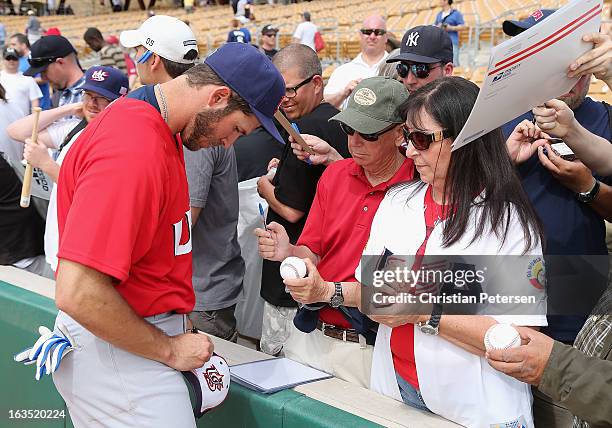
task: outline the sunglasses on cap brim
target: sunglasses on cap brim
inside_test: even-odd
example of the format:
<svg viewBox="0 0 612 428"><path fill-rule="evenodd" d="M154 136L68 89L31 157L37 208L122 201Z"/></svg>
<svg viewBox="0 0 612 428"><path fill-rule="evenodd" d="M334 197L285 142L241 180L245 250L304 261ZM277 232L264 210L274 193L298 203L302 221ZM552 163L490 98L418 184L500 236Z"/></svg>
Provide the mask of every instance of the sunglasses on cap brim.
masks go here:
<svg viewBox="0 0 612 428"><path fill-rule="evenodd" d="M59 58L57 57L54 56L50 57L46 57L28 58L28 62L32 68L41 68L49 65L54 62Z"/></svg>
<svg viewBox="0 0 612 428"><path fill-rule="evenodd" d="M441 141L447 138L451 138L453 135L448 130L444 130L436 131L430 133L426 133L421 131L414 131L410 132L405 126L402 126L402 130L404 141L404 145L406 146L411 142L416 150L423 151L429 149L430 145L435 142Z"/></svg>
<svg viewBox="0 0 612 428"><path fill-rule="evenodd" d="M415 64L411 64L400 62L396 66L397 74L402 78L406 78L411 71L416 78L423 79L429 77L431 70L441 66L440 64L433 66L429 64L419 63Z"/></svg>
<svg viewBox="0 0 612 428"><path fill-rule="evenodd" d="M367 141L373 142L378 140L380 136L390 131L395 128L399 124L392 124L392 125L382 130L377 133L372 134L368 134L358 133L361 138ZM354 129L342 122L339 122L340 126L344 133L350 136L354 135L356 131Z"/></svg>

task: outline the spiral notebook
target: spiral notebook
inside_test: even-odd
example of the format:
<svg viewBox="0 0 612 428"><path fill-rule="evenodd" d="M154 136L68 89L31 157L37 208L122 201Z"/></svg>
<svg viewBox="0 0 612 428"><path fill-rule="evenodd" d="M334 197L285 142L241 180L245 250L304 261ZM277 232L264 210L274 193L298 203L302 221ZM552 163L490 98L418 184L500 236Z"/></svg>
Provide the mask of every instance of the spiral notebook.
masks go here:
<svg viewBox="0 0 612 428"><path fill-rule="evenodd" d="M231 376L231 380L249 389L257 391L265 394L269 394L303 384L317 381L333 377L330 374L307 366L287 358L272 358L264 360L241 364L230 367Z"/></svg>

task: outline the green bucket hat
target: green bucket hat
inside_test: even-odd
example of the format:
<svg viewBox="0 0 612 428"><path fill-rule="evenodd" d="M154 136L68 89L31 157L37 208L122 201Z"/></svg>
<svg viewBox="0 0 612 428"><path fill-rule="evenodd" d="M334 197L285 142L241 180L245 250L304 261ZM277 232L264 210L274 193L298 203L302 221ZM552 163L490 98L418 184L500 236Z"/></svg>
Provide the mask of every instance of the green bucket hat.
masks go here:
<svg viewBox="0 0 612 428"><path fill-rule="evenodd" d="M399 113L399 107L408 99L409 93L403 84L396 80L386 77L378 76L362 80L353 91L344 110L329 119L335 120L345 124L362 134L375 134L395 124L404 122Z"/></svg>

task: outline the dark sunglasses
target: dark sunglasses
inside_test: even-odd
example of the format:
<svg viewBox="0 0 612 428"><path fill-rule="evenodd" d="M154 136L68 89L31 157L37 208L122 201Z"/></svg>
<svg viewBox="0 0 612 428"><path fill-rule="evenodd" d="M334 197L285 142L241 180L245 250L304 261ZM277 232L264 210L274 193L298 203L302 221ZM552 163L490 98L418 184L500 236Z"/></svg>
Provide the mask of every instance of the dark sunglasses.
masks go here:
<svg viewBox="0 0 612 428"><path fill-rule="evenodd" d="M267 33L265 34L264 35L264 36L275 37L276 37L277 34L275 33Z"/></svg>
<svg viewBox="0 0 612 428"><path fill-rule="evenodd" d="M435 131L431 133L427 133L419 131L415 131L411 132L404 126L402 126L402 131L404 139L404 144L412 143L415 149L421 151L427 150L433 142L437 142L453 136L449 131L445 130Z"/></svg>
<svg viewBox="0 0 612 428"><path fill-rule="evenodd" d="M435 66L431 66L428 64L419 63L415 64L408 64L403 62L399 62L396 67L398 74L401 78L406 78L411 71L416 78L423 79L429 77L431 70L441 66L440 64Z"/></svg>
<svg viewBox="0 0 612 428"><path fill-rule="evenodd" d="M378 140L380 136L387 132L388 132L395 128L398 124L393 124L388 127L377 133L371 134L366 134L358 133L360 137L367 141L373 142ZM340 126L344 133L350 136L354 135L355 131L354 129L342 122L339 122Z"/></svg>
<svg viewBox="0 0 612 428"><path fill-rule="evenodd" d="M28 61L31 67L36 68L38 68L46 66L54 62L59 57L39 57L37 58L28 58Z"/></svg>
<svg viewBox="0 0 612 428"><path fill-rule="evenodd" d="M297 90L303 86L304 86L312 81L315 76L318 76L315 74L304 80L296 85L292 87L286 87L286 90L285 97L289 99L294 98L297 94Z"/></svg>
<svg viewBox="0 0 612 428"><path fill-rule="evenodd" d="M382 29L360 29L360 31L363 35L370 36L373 32L375 35L376 36L381 36L385 34L386 34L386 30Z"/></svg>

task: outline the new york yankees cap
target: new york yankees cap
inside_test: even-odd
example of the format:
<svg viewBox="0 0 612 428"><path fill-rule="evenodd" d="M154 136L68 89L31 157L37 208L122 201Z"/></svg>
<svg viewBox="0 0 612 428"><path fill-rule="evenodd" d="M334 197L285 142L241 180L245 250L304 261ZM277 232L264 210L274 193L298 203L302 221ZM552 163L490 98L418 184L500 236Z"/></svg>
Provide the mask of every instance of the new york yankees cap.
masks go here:
<svg viewBox="0 0 612 428"><path fill-rule="evenodd" d="M106 66L93 66L88 69L85 74L85 82L82 86L83 91L90 91L100 95L110 100L114 100L128 93L129 83L127 76L122 72L114 67Z"/></svg>
<svg viewBox="0 0 612 428"><path fill-rule="evenodd" d="M192 401L194 416L199 418L209 411L218 406L224 401L228 394L230 385L230 369L225 359L215 354L202 367L189 371L183 371L182 373L188 386L191 390Z"/></svg>
<svg viewBox="0 0 612 428"><path fill-rule="evenodd" d="M556 9L542 9L534 12L529 16L522 20L507 20L503 22L502 27L505 34L511 36L515 36L530 28L535 25L542 20L546 18L556 11Z"/></svg>
<svg viewBox="0 0 612 428"><path fill-rule="evenodd" d="M280 142L285 143L274 123L273 118L286 92L285 83L281 74L268 57L252 45L244 43L231 42L225 44L211 53L204 61L227 85L246 101L264 129Z"/></svg>
<svg viewBox="0 0 612 428"><path fill-rule="evenodd" d="M127 48L133 48L141 45L150 51L170 61L183 64L192 64L197 60L198 54L198 47L195 35L189 26L184 22L174 17L163 15L155 15L145 20L138 29L134 30L123 31L120 35L120 44Z"/></svg>
<svg viewBox="0 0 612 428"><path fill-rule="evenodd" d="M424 25L415 27L409 30L404 35L400 47L400 54L385 61L388 63L406 61L429 64L441 62L442 64L453 62L453 50L452 41L446 31L438 27L430 25Z"/></svg>

